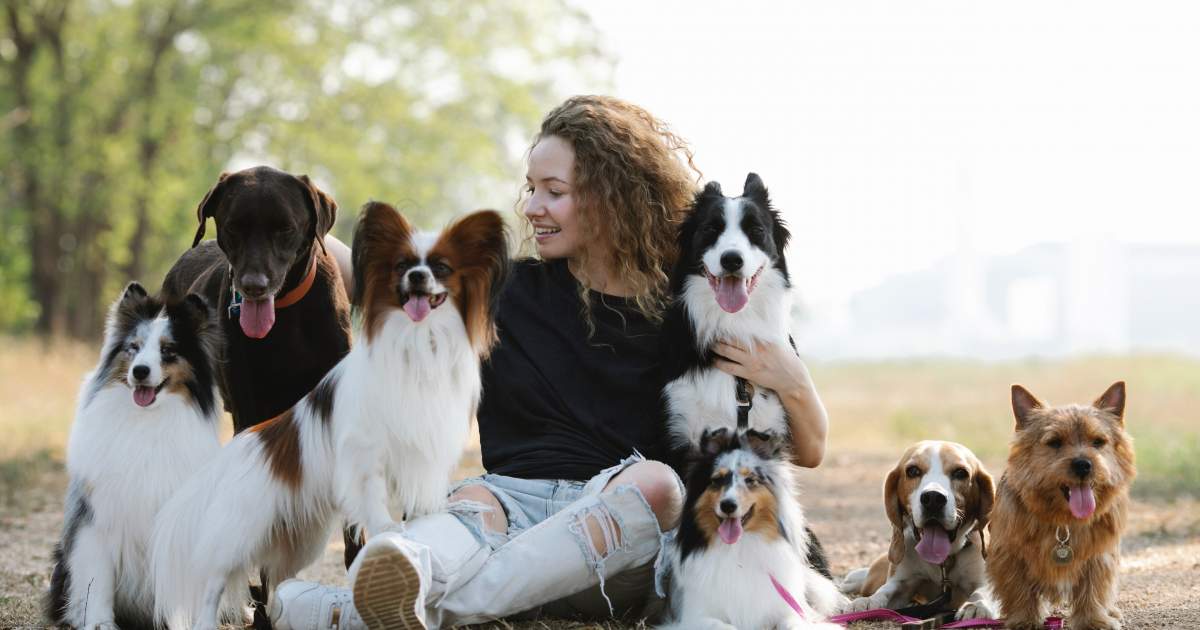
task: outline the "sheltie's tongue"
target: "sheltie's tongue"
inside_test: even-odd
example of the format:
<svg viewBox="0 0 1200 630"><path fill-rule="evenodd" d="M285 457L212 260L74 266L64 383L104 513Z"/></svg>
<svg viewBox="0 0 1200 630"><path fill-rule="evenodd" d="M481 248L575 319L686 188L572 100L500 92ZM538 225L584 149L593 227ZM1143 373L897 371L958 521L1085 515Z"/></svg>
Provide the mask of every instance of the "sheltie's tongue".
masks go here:
<svg viewBox="0 0 1200 630"><path fill-rule="evenodd" d="M261 339L267 336L273 326L275 319L274 296L261 300L244 300L240 307L240 325L245 335L250 338Z"/></svg>
<svg viewBox="0 0 1200 630"><path fill-rule="evenodd" d="M154 387L138 386L133 390L133 399L136 404L142 407L148 406L154 402L156 398L156 392Z"/></svg>
<svg viewBox="0 0 1200 630"><path fill-rule="evenodd" d="M741 520L735 517L724 518L718 528L718 533L723 542L731 545L737 542L742 534L743 530Z"/></svg>
<svg viewBox="0 0 1200 630"><path fill-rule="evenodd" d="M431 312L432 308L430 302L429 296L424 294L411 295L402 306L403 309L414 322L420 322Z"/></svg>
<svg viewBox="0 0 1200 630"><path fill-rule="evenodd" d="M939 525L931 524L925 526L922 530L921 540L916 544L916 550L919 556L925 561L932 564L942 564L948 556L950 551L950 542L947 532Z"/></svg>
<svg viewBox="0 0 1200 630"><path fill-rule="evenodd" d="M1085 519L1091 516L1095 510L1095 499L1093 490L1090 486L1084 485L1069 487L1069 496L1068 498L1070 510L1073 516L1078 519Z"/></svg>
<svg viewBox="0 0 1200 630"><path fill-rule="evenodd" d="M728 313L735 313L741 310L748 301L748 293L745 278L727 275L720 278L716 291L716 298L720 307Z"/></svg>

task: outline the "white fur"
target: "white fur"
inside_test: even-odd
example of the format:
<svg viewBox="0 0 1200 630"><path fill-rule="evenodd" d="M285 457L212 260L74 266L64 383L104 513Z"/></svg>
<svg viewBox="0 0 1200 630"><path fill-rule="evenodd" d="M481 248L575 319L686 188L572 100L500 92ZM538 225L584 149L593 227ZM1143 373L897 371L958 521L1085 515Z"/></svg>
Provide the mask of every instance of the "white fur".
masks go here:
<svg viewBox="0 0 1200 630"><path fill-rule="evenodd" d="M947 531L952 530L958 525L956 515L956 496L952 489L952 483L949 476L944 471L941 456L941 442L931 442L925 447L930 463L929 468L922 477L920 482L907 499L909 508L907 513L913 515L913 522L921 524L928 522L920 497L926 492L932 492L940 494L946 498L945 508L940 522Z"/></svg>
<svg viewBox="0 0 1200 630"><path fill-rule="evenodd" d="M156 616L174 628L215 628L223 599L226 606L243 597L247 573L254 568L265 569L272 584L279 584L318 558L340 515L365 527L370 535L402 528L396 521L433 512L443 506L451 474L461 457L480 392L479 359L469 343L465 327L452 298L416 324L400 309L389 311L372 340L358 343L327 377L337 378L331 422L325 424L304 398L294 409L294 421L299 425L302 477L297 490L272 476L258 433L243 432L199 475L164 508L154 535L155 582L158 595ZM396 500L396 518L389 510L390 499Z"/></svg>
<svg viewBox="0 0 1200 630"><path fill-rule="evenodd" d="M85 502L92 517L81 521L64 561L70 575L65 622L78 628L113 622L116 609L149 618L154 605L148 550L155 515L174 492L220 449L217 433L218 408L206 417L189 397L164 389L148 408L135 405L128 382L105 382L108 376L97 371L89 374L81 390L81 398L67 447L67 469L72 490L67 501ZM131 363L151 366L151 382L162 382L157 341L169 325L163 317L143 325L147 341ZM103 353L122 340L112 338L112 328ZM68 516L80 506L67 505Z"/></svg>

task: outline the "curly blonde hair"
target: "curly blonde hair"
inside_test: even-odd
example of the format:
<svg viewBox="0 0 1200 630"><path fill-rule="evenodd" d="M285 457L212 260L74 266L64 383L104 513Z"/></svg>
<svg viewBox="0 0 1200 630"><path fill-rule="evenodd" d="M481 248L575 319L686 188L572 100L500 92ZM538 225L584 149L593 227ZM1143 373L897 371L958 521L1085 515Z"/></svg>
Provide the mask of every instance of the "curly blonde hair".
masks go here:
<svg viewBox="0 0 1200 630"><path fill-rule="evenodd" d="M608 244L609 273L622 278L629 285L636 308L651 321L660 322L668 297L668 273L677 256L677 229L696 192L701 175L693 162L693 155L686 142L643 108L611 96L585 95L570 98L546 115L529 151L542 139L553 135L569 143L575 154L572 192L586 243ZM589 333L594 332L587 287L580 283L580 296ZM587 268L588 260L598 253L585 247L573 261L577 268ZM528 198L523 196L516 209L522 211Z"/></svg>

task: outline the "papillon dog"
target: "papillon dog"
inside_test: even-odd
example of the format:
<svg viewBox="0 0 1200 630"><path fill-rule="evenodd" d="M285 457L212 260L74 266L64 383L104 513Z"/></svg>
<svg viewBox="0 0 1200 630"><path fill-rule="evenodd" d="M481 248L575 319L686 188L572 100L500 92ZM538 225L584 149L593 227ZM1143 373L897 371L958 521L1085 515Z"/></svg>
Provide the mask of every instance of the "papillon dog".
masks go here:
<svg viewBox="0 0 1200 630"><path fill-rule="evenodd" d="M309 394L288 411L237 435L206 468L169 502L158 519L153 542L157 619L173 628L215 628L222 614L234 614L245 599L247 574L257 567L267 584L279 584L319 558L340 516L366 527L368 535L403 529L402 520L436 511L445 504L450 477L462 454L481 391L480 362L495 342L494 305L509 265L507 233L499 213L479 211L453 222L442 234L418 232L391 206L373 201L365 205L353 236L354 307L362 321L355 346Z"/></svg>
<svg viewBox="0 0 1200 630"><path fill-rule="evenodd" d="M189 295L180 302L165 304L136 283L130 283L110 309L99 365L85 378L68 443L66 467L69 477L62 536L54 552L54 565L47 601L47 616L52 624L81 628L152 627L153 594L147 550L156 514L179 487L219 451L218 424L220 413L214 375L220 334L209 306L197 295Z"/></svg>
<svg viewBox="0 0 1200 630"><path fill-rule="evenodd" d="M809 564L811 539L797 495L794 473L781 435L753 430L720 428L702 433L699 450L688 471L683 514L671 557L670 626L674 630L694 629L841 628L820 622L846 601L831 580Z"/></svg>
<svg viewBox="0 0 1200 630"><path fill-rule="evenodd" d="M725 197L718 182L710 182L696 197L691 211L679 230L679 256L669 279L673 301L664 318L662 347L666 383L664 394L671 445L679 457L698 448L700 437L706 429L738 426L737 379L713 366L712 345L722 339L751 349L756 341L790 345L791 284L783 252L790 236L778 212L772 208L766 188L757 174L749 173L741 196ZM748 428L785 435L790 431L784 407L774 391L749 392Z"/></svg>

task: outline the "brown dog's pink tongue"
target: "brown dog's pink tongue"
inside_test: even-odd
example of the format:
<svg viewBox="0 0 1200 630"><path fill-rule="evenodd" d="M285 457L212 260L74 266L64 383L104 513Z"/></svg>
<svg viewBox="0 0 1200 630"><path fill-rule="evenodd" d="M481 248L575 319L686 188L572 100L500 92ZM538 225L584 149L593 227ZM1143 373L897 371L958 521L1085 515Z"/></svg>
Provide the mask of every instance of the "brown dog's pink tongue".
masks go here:
<svg viewBox="0 0 1200 630"><path fill-rule="evenodd" d="M273 326L275 319L274 296L261 300L244 300L240 307L240 325L245 335L251 338L258 339L265 338Z"/></svg>
<svg viewBox="0 0 1200 630"><path fill-rule="evenodd" d="M156 397L156 392L154 387L137 386L133 392L133 397L134 401L138 406L145 407L153 403Z"/></svg>
<svg viewBox="0 0 1200 630"><path fill-rule="evenodd" d="M921 539L916 546L916 550L919 556L925 561L932 564L942 564L948 556L950 551L950 542L947 532L941 527L937 525L927 525L922 530Z"/></svg>
<svg viewBox="0 0 1200 630"><path fill-rule="evenodd" d="M735 313L741 310L748 301L748 294L745 281L742 277L728 276L722 276L719 281L716 292L716 298L720 307L728 313Z"/></svg>
<svg viewBox="0 0 1200 630"><path fill-rule="evenodd" d="M428 295L415 295L409 297L403 305L403 309L414 322L421 322L432 310Z"/></svg>
<svg viewBox="0 0 1200 630"><path fill-rule="evenodd" d="M727 544L734 544L739 540L743 530L740 519L734 518L724 518L718 528L719 537Z"/></svg>
<svg viewBox="0 0 1200 630"><path fill-rule="evenodd" d="M1093 490L1090 486L1084 485L1069 487L1069 502L1070 510L1073 516L1078 519L1085 519L1091 516L1095 509L1095 500Z"/></svg>

